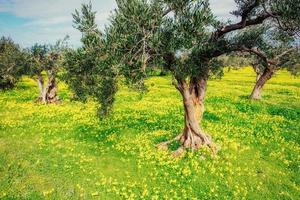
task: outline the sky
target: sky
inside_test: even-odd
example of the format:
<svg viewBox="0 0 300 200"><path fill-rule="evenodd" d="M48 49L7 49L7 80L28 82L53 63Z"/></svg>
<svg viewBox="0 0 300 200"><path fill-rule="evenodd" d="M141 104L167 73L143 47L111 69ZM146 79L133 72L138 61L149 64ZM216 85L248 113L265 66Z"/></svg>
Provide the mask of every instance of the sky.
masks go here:
<svg viewBox="0 0 300 200"><path fill-rule="evenodd" d="M35 43L47 43L52 44L59 39L63 39L68 34L70 37L69 43L75 47L80 45L80 39L81 35L80 32L72 27L72 18L71 13L73 13L75 9L80 9L82 3L87 3L91 1L93 5L93 9L97 11L96 18L97 24L102 30L108 22L108 19L111 14L111 12L116 6L115 0L0 0L0 36L10 37L22 46L27 47L31 46ZM225 20L233 17L228 13L235 9L235 5L234 0L210 0L212 10L216 16L225 21Z"/></svg>

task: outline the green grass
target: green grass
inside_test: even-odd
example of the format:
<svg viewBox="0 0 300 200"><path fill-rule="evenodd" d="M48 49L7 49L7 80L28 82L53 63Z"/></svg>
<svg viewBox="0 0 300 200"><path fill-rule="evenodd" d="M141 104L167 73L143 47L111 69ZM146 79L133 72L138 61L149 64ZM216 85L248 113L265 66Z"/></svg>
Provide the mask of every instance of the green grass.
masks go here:
<svg viewBox="0 0 300 200"><path fill-rule="evenodd" d="M300 80L292 77L286 72L281 72L268 83L264 89L262 101L249 101L247 97L251 91L255 77L250 68L226 73L224 79L210 81L207 93L206 110L202 126L222 148L217 157L212 158L206 149L193 153L188 153L181 159L173 159L169 153L156 149L155 145L164 140L170 139L180 132L183 125L182 104L180 95L170 83L170 77L153 77L148 80L149 92L142 96L123 87L118 94L113 115L101 122L95 117L95 103L84 104L69 100L70 93L62 83L59 92L64 103L57 105L37 105L33 103L38 91L35 81L25 78L13 91L0 92L0 199L7 199L210 199L300 199L300 153Z"/></svg>

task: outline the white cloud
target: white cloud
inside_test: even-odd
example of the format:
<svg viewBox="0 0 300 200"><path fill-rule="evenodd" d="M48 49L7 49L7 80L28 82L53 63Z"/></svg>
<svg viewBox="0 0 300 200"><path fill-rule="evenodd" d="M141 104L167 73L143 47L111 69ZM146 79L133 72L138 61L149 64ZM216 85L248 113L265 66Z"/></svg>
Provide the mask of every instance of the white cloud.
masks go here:
<svg viewBox="0 0 300 200"><path fill-rule="evenodd" d="M24 46L30 46L36 42L45 43L53 43L58 39L62 38L66 35L70 35L70 44L78 45L80 41L80 33L72 27L72 21L73 19L71 14L77 9L80 9L82 3L88 3L90 0L0 0L0 12L8 12L18 17L26 19L29 21L22 25L21 27L2 30L2 34L9 36ZM102 29L106 23L111 10L115 7L115 0L92 0L93 9L97 11L96 21Z"/></svg>
<svg viewBox="0 0 300 200"><path fill-rule="evenodd" d="M75 9L80 9L82 3L88 3L90 0L0 0L0 12L8 12L18 17L26 19L29 21L22 26L12 29L6 28L2 28L2 34L10 35L11 37L24 46L29 46L36 42L52 43L68 34L71 38L70 43L78 46L80 42L80 33L72 27L72 18L71 13L73 13ZM96 17L96 21L99 27L103 29L108 20L111 12L116 6L115 0L91 0L93 5L93 9L97 11ZM234 0L210 0L212 9L215 15L217 15L219 19L225 20L234 18L228 13L235 9L235 5Z"/></svg>
<svg viewBox="0 0 300 200"><path fill-rule="evenodd" d="M69 23L71 22L71 18L66 16L57 16L59 17L47 18L46 18L34 20L23 25L26 26L44 26L55 25L65 23Z"/></svg>
<svg viewBox="0 0 300 200"><path fill-rule="evenodd" d="M82 3L88 3L90 0L25 0L9 0L11 1L5 0L0 0L1 10L2 10L14 13L16 16L28 18L44 18L56 16L69 15L76 9L78 9ZM115 4L114 0L92 0L93 6L100 12L106 11L113 8Z"/></svg>
<svg viewBox="0 0 300 200"><path fill-rule="evenodd" d="M15 15L15 16L30 19L33 21L26 25L52 25L65 23L69 22L70 23L72 22L72 18L71 13L73 13L75 9L80 9L81 3L88 3L90 0L25 0L0 0L0 8L2 11L9 12ZM115 0L92 0L93 7L97 12L96 18L98 22L102 23L107 20L110 12L115 6Z"/></svg>
<svg viewBox="0 0 300 200"><path fill-rule="evenodd" d="M210 0L210 2L212 10L216 16L220 19L224 21L234 18L235 17L230 14L231 10L232 11L236 8L236 4L235 4L234 0Z"/></svg>

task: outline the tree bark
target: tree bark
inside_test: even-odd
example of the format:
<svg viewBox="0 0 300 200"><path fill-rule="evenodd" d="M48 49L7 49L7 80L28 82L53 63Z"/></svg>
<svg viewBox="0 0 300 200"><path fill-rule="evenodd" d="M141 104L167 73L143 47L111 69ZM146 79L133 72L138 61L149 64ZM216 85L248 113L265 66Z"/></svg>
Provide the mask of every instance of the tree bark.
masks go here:
<svg viewBox="0 0 300 200"><path fill-rule="evenodd" d="M190 148L194 150L195 150L199 149L202 145L210 145L211 143L211 138L207 135L201 130L200 125L202 119L202 115L204 111L201 109L204 107L202 102L196 97L193 95L189 94L189 92L185 91L183 96L183 100L185 116L185 122L183 132L180 141L182 144L184 148Z"/></svg>
<svg viewBox="0 0 300 200"><path fill-rule="evenodd" d="M183 99L184 110L185 118L185 122L183 132L180 141L184 148L190 148L194 150L198 149L203 145L211 145L211 138L202 131L200 127L200 124L202 120L204 111L204 101L207 82L205 79L194 79L190 81L189 87L183 86L181 92Z"/></svg>
<svg viewBox="0 0 300 200"><path fill-rule="evenodd" d="M199 81L198 85L197 89L198 87L198 99L200 107L200 120L202 120L204 112L205 112L205 105L204 103L206 94L207 86L207 79L203 78L202 77Z"/></svg>
<svg viewBox="0 0 300 200"><path fill-rule="evenodd" d="M44 80L42 75L39 75L37 79L38 87L39 87L40 93L37 99L38 103L39 102L43 101L44 89Z"/></svg>
<svg viewBox="0 0 300 200"><path fill-rule="evenodd" d="M54 75L48 74L48 78L46 86L44 86L44 80L42 76L43 75L39 75L37 79L38 86L40 91L39 97L37 98L37 102L41 102L46 104L49 103L54 103L59 101L59 97L57 95L58 88L55 77Z"/></svg>
<svg viewBox="0 0 300 200"><path fill-rule="evenodd" d="M274 73L275 72L269 69L267 67L264 72L260 76L258 80L257 80L252 92L250 96L250 99L257 100L261 99L261 93L264 86L267 81L273 76Z"/></svg>
<svg viewBox="0 0 300 200"><path fill-rule="evenodd" d="M48 103L54 103L59 101L59 98L57 94L58 88L57 83L55 77L56 76L50 75L49 75L47 84L45 90L45 96L44 94L45 102Z"/></svg>
<svg viewBox="0 0 300 200"><path fill-rule="evenodd" d="M256 82L259 80L262 75L262 73L258 64L257 63L253 63L252 66L253 69L256 74Z"/></svg>
<svg viewBox="0 0 300 200"><path fill-rule="evenodd" d="M196 150L203 146L212 147L212 140L210 136L204 133L200 126L203 117L204 109L204 103L207 85L207 79L203 78L198 79L192 79L188 85L185 81L178 81L178 86L176 87L180 92L182 96L183 100L184 112L184 127L182 133L174 139L160 144L157 146L162 149L166 149L168 144L169 144L175 140L178 140L182 145L179 149L174 152L174 156L179 156L183 151L183 150L188 148L194 150Z"/></svg>
<svg viewBox="0 0 300 200"><path fill-rule="evenodd" d="M257 72L256 75L256 82L259 80L262 75L263 74L261 74Z"/></svg>

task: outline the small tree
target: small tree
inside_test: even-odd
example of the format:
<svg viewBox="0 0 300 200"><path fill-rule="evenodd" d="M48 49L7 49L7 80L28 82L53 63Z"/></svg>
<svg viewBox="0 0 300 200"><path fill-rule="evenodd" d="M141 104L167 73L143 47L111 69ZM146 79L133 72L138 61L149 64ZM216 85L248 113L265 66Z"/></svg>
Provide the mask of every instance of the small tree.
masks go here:
<svg viewBox="0 0 300 200"><path fill-rule="evenodd" d="M63 40L59 40L55 45L44 45L36 44L29 49L28 60L29 69L28 71L32 78L36 79L40 92L36 102L51 103L59 102L59 98L57 94L58 90L58 86L57 84L56 77L60 69L62 61L62 53L66 46L66 42L67 37ZM44 81L43 72L45 72L47 76L47 82L45 86Z"/></svg>
<svg viewBox="0 0 300 200"><path fill-rule="evenodd" d="M24 71L24 54L21 49L17 44L12 41L12 39L4 37L1 37L0 42L0 89L9 89L14 87L17 82L21 77Z"/></svg>
<svg viewBox="0 0 300 200"><path fill-rule="evenodd" d="M79 77L84 80L80 91L85 92L84 88L88 86L87 94L95 97L102 96L98 99L102 109L111 108L113 97L116 91L116 76L123 76L129 84L141 90L145 89L144 82L148 71L159 63L173 75L173 84L183 97L185 124L182 133L174 139L181 141L182 146L174 154L179 155L186 148L198 149L202 146L214 147L211 137L200 128L200 124L204 110L205 93L209 77L221 74L222 70L222 65L216 58L221 55L241 50L241 39L250 36L246 33L236 36L236 31L261 24L267 20L277 24L291 32L298 31L300 18L296 17L298 13L290 9L296 1L287 1L235 0L239 9L232 13L240 17L240 21L236 23L222 23L216 20L210 10L208 1L204 0L191 1L187 0L154 0L150 1L140 0L118 0L115 12L111 19L111 25L105 29L105 33L100 33L96 27L94 18L95 14L92 10L90 5L84 5L82 9L82 15L77 10L74 15L75 25L83 34L83 46L80 62L78 60L76 70L72 71L73 80ZM79 67L81 61L86 63L92 59L89 68ZM90 41L97 41L96 46L85 44L86 39ZM170 141L161 143L160 147L166 147ZM92 76L82 76L83 71ZM103 101L105 95L110 97L107 101ZM86 83L90 82L98 84L91 86ZM105 87L108 83L110 88Z"/></svg>

